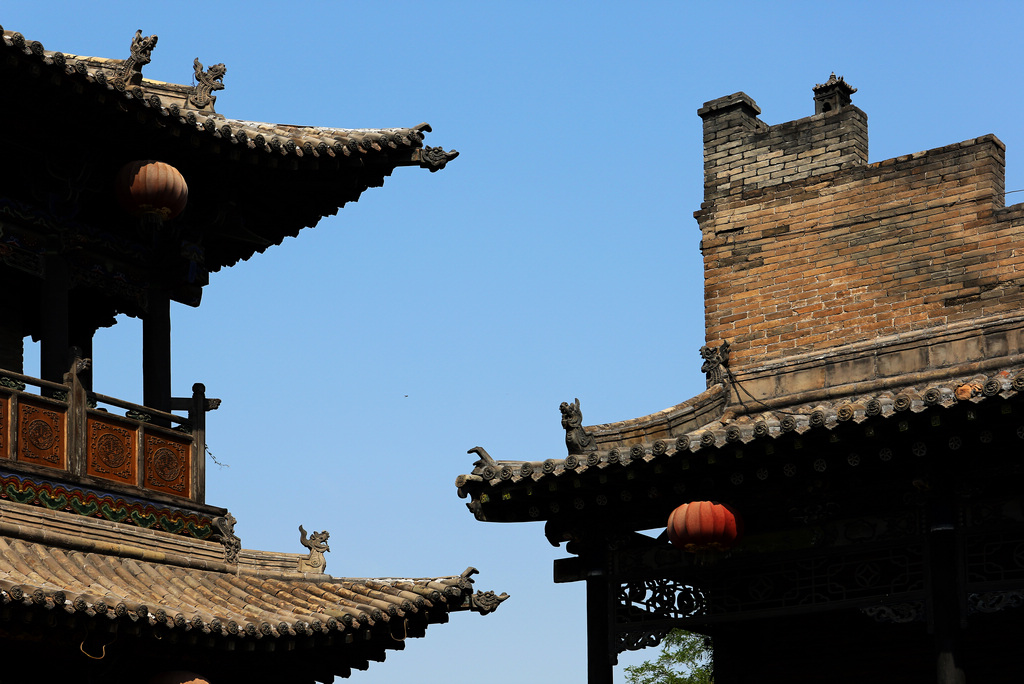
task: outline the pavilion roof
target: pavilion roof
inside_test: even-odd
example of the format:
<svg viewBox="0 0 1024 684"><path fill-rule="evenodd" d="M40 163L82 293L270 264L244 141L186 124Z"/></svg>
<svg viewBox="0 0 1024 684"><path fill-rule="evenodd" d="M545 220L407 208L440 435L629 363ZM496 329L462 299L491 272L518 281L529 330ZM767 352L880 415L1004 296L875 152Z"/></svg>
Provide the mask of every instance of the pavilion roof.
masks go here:
<svg viewBox="0 0 1024 684"><path fill-rule="evenodd" d="M20 104L0 112L0 130L27 177L45 173L46 164L72 164L84 160L96 168L80 182L91 183L90 192L77 195L77 211L59 220L91 248L104 254L117 244L118 258L127 261L145 247L135 244L134 223L116 207L113 190L117 169L132 160L155 159L175 166L189 184L189 204L176 222L193 255L189 258L210 273L251 257L331 215L370 187L379 187L397 166L417 166L436 172L459 154L423 144L429 124L383 128L344 128L268 123L226 117L214 111L214 93L225 86L196 61L197 85L174 84L144 78L134 47L128 59L88 57L48 50L17 32L2 30L0 34L0 73L11 100ZM30 223L46 224L52 216L26 217L23 207L8 208ZM199 303L194 295L172 294L188 305ZM197 90L204 80L220 86L204 93Z"/></svg>
<svg viewBox="0 0 1024 684"><path fill-rule="evenodd" d="M829 443L830 433L840 434L847 427L907 429L905 421L913 416L931 416L931 424L939 426L945 411L1024 396L1024 365L1019 357L1013 365L1000 358L988 364L976 362L968 371L952 369L944 377L939 370L928 377L898 377L865 391L824 391L811 400L768 407L764 402L740 396L740 401L729 403L729 390L720 384L681 404L649 416L583 428L593 438L594 448L584 453L543 460L495 460L488 455L476 462L472 471L455 479L460 497L469 497L468 507L479 520L508 522L556 518L565 502L572 500L580 510L588 505L586 493L650 486L649 496L662 497L671 493L656 491L666 468L687 467L694 459L712 464L717 460L741 458L743 451L770 454L759 461L758 476L767 475L772 465L782 468L782 462L772 464L773 445L794 438ZM832 453L819 454L824 458L854 458L833 446ZM597 505L609 505L607 494L596 494Z"/></svg>
<svg viewBox="0 0 1024 684"><path fill-rule="evenodd" d="M459 154L423 146L424 134L432 129L425 122L412 127L347 129L330 127L277 124L226 118L213 110L212 103L198 108L189 97L196 87L141 78L141 66L134 84L119 81L116 75L126 60L74 55L45 49L40 42L27 40L21 33L1 29L0 49L24 58L18 68L40 79L49 79L54 87L75 90L91 88L98 94L107 94L123 112L134 109L148 110L158 117L161 124L214 139L274 157L348 158L356 165L372 160L399 165L418 165L433 171L441 169Z"/></svg>
<svg viewBox="0 0 1024 684"><path fill-rule="evenodd" d="M386 650L402 649L406 636L422 636L428 625L447 622L449 612L467 610L488 613L504 598L473 593L472 567L461 574L426 578L348 578L296 570L301 554L243 550L226 560L222 538L197 539L0 500L0 624L23 623L22 634L30 634L34 626L45 626L47 638L58 640L63 632L117 635L123 646L159 658L164 645L184 641L193 645L191 659L173 661L177 666L217 672L225 668L238 672L260 668L260 653L274 652L279 659L296 650L305 654L305 661L289 665L295 676L286 681L327 681L367 666L367 660L383 660Z"/></svg>

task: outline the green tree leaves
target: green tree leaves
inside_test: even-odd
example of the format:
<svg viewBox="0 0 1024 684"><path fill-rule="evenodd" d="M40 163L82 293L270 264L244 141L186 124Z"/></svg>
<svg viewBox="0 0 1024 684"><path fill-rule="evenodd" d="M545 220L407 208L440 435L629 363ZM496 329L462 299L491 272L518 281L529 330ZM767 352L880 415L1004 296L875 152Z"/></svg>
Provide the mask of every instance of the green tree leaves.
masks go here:
<svg viewBox="0 0 1024 684"><path fill-rule="evenodd" d="M655 660L646 662L639 666L630 666L625 669L628 684L713 684L711 640L702 635L673 629L664 639L661 652Z"/></svg>

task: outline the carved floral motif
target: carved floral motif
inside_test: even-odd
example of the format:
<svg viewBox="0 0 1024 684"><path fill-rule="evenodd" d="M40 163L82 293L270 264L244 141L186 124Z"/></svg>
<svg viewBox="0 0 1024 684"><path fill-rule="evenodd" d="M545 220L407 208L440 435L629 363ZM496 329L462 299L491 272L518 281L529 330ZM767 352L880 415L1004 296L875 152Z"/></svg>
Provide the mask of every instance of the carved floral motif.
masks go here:
<svg viewBox="0 0 1024 684"><path fill-rule="evenodd" d="M188 496L189 492L189 455L191 450L188 444L163 438L155 435L146 435L145 462L146 466L144 482L146 487L169 493Z"/></svg>
<svg viewBox="0 0 1024 684"><path fill-rule="evenodd" d="M64 447L63 443L64 417L63 413L33 405L26 401L19 403L20 425L20 436L18 460L58 468L64 468Z"/></svg>
<svg viewBox="0 0 1024 684"><path fill-rule="evenodd" d="M106 421L90 417L88 424L89 437L87 446L88 458L88 474L108 479L113 479L132 485L136 484L136 464L134 444L135 436L133 431Z"/></svg>
<svg viewBox="0 0 1024 684"><path fill-rule="evenodd" d="M137 502L44 481L30 480L18 475L0 473L0 499L6 499L20 503L137 526L149 529L161 529L167 532L199 539L207 539L213 531L211 519L192 513L187 513L168 508L161 508L142 502Z"/></svg>

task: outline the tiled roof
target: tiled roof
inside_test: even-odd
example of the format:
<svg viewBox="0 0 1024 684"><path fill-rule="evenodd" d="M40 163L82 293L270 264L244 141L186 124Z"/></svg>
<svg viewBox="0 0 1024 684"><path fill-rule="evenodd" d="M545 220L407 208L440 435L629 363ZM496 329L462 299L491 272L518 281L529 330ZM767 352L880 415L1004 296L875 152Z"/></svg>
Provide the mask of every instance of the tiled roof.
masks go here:
<svg viewBox="0 0 1024 684"><path fill-rule="evenodd" d="M473 567L457 575L434 577L351 578L298 570L304 554L241 550L222 539L197 539L0 500L0 642L23 646L28 654L42 642L55 660L81 650L93 659L125 665L135 659L174 669L194 669L224 683L262 681L272 660L275 682L327 682L385 658L387 651L404 649L405 638L424 636L427 626L446 622L453 611L493 612L508 595L473 591ZM189 644L184 654L178 644Z"/></svg>
<svg viewBox="0 0 1024 684"><path fill-rule="evenodd" d="M767 408L752 400L726 407L721 386L714 388L685 403L657 414L624 422L583 428L594 437L597 449L584 454L540 461L495 460L488 457L477 461L471 473L458 476L456 483L461 497L471 497L469 506L478 517L482 517L481 504L496 500L495 493L527 488L566 476L582 476L590 470L611 474L636 463L649 463L712 450L774 440L790 433L801 435L817 431L831 431L845 424L889 420L903 415L942 410L964 403L976 404L994 397L1009 399L1024 390L1024 366L1008 366L988 373L974 373L927 382L907 384L817 401ZM715 409L719 413L703 423L684 422L674 429L666 417L678 414L681 407Z"/></svg>
<svg viewBox="0 0 1024 684"><path fill-rule="evenodd" d="M88 553L0 536L0 604L20 603L46 610L56 610L216 636L263 639L299 638L327 632L357 632L372 629L375 625L405 618L426 623L443 622L448 611L460 609L472 593L472 582L466 574L435 578L401 579L347 579L285 572L272 576L195 569L98 553Z"/></svg>
<svg viewBox="0 0 1024 684"><path fill-rule="evenodd" d="M4 31L1 26L0 51L14 51L29 59L33 74L42 77L48 72L61 74L73 86L96 88L123 102L124 107L151 110L164 125L174 126L245 149L279 157L324 157L346 159L361 163L374 158L397 165L416 164L436 172L457 156L458 152L423 146L424 134L432 129L425 123L406 128L354 129L283 125L228 119L214 112L211 106L199 108L192 106L187 96L192 87L142 79L136 85L126 84L114 77L124 60L80 56L45 50L40 42L27 40L18 32Z"/></svg>

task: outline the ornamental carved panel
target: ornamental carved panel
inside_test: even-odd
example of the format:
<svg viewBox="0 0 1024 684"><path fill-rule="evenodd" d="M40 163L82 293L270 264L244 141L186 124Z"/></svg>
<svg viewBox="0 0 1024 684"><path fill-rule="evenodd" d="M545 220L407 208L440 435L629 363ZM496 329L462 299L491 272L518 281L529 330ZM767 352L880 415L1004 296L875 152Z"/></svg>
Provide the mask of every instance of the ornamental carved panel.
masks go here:
<svg viewBox="0 0 1024 684"><path fill-rule="evenodd" d="M66 468L65 429L66 417L64 411L56 410L47 405L22 399L18 406L18 425L19 432L17 460L37 465L61 469Z"/></svg>
<svg viewBox="0 0 1024 684"><path fill-rule="evenodd" d="M897 546L867 545L863 548L853 547L802 557L763 562L736 572L727 572L722 569L703 578L701 585L707 596L707 614L715 614L775 610L789 611L804 610L847 602L870 600L910 600L925 590L924 549L921 543L910 543Z"/></svg>
<svg viewBox="0 0 1024 684"><path fill-rule="evenodd" d="M186 497L190 496L191 465L190 461L191 449L191 441L186 438L176 438L148 434L145 438L145 463L144 486L154 490Z"/></svg>
<svg viewBox="0 0 1024 684"><path fill-rule="evenodd" d="M136 429L109 419L89 416L87 420L87 475L131 485L138 485L138 466Z"/></svg>

